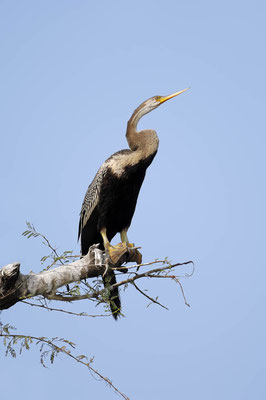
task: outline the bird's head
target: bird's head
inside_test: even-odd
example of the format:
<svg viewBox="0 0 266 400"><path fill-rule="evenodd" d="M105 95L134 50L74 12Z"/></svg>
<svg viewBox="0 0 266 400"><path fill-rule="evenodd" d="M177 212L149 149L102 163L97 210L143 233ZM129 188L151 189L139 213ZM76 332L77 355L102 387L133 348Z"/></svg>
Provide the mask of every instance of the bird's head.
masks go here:
<svg viewBox="0 0 266 400"><path fill-rule="evenodd" d="M133 113L131 117L128 122L126 135L129 146L131 150L134 150L140 146L139 140L141 139L143 143L144 136L144 132L149 134L148 135L150 139L152 137L156 139L154 142L158 148L158 139L155 131L149 130L142 130L140 136L136 136L137 130L137 125L140 119L146 114L150 112L168 100L177 96L183 93L190 88L185 89L167 96L154 96L146 100L142 103L140 105Z"/></svg>
<svg viewBox="0 0 266 400"><path fill-rule="evenodd" d="M189 89L190 88L187 88L185 89L167 96L154 96L148 99L142 103L139 107L140 109L141 107L141 114L143 115L153 110L168 100L173 98L183 93Z"/></svg>
<svg viewBox="0 0 266 400"><path fill-rule="evenodd" d="M183 93L189 89L190 88L185 89L167 96L154 96L146 100L142 103L140 105L134 112L132 115L131 119L129 121L135 128L137 124L141 117L150 112L168 100L173 98Z"/></svg>

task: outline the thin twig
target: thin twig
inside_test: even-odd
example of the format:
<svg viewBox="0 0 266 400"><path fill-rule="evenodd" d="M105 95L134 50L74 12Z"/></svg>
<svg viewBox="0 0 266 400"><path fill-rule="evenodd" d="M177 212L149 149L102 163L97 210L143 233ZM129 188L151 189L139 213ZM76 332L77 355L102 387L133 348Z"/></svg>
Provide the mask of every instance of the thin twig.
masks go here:
<svg viewBox="0 0 266 400"><path fill-rule="evenodd" d="M96 292L93 294L89 294L73 296L69 297L58 294L49 294L43 296L49 300L54 300L68 302L83 300L87 299L96 298L98 297L101 292L99 291L100 292ZM104 289L103 290L104 292Z"/></svg>
<svg viewBox="0 0 266 400"><path fill-rule="evenodd" d="M137 265L135 264L130 266L126 266L127 269L130 269L143 267L151 265L158 263L164 264L167 261L163 260L154 260L154 261L146 263L138 264ZM120 267L114 267L111 269L119 271L124 269L126 267L122 266Z"/></svg>
<svg viewBox="0 0 266 400"><path fill-rule="evenodd" d="M183 287L177 276L173 275L156 275L150 274L152 275L148 275L149 277L154 278L166 278L174 280L180 287L184 301L185 305L188 305L186 306L190 307L190 305L187 301L185 296Z"/></svg>
<svg viewBox="0 0 266 400"><path fill-rule="evenodd" d="M61 309L53 308L50 307L46 305L41 305L28 302L24 300L22 300L22 302L31 306L45 309L49 311L56 311L65 313L78 316L93 317L107 317L111 315L112 314L104 314L94 315L90 315L85 312L77 313Z"/></svg>
<svg viewBox="0 0 266 400"><path fill-rule="evenodd" d="M128 396L119 391L119 389L113 385L112 381L108 378L104 376L98 371L92 367L90 362L85 363L87 362L82 361L82 359L77 357L72 354L71 354L69 350L67 350L65 346L60 347L53 343L52 341L42 337L28 336L24 335L4 334L0 334L0 337L7 338L22 339L26 339L30 337L31 339L36 341L37 342L42 342L46 344L51 348L57 351L57 352L61 352L63 353L77 362L89 368L89 370L99 377L100 379L105 381L110 387L112 387L115 392L119 394L126 400L130 400ZM74 344L67 342L70 346L75 348Z"/></svg>
<svg viewBox="0 0 266 400"><path fill-rule="evenodd" d="M133 283L134 287L144 296L154 303L155 303L163 308L167 310L169 310L168 308L160 303L156 300L149 296L138 287L135 283L134 281Z"/></svg>
<svg viewBox="0 0 266 400"><path fill-rule="evenodd" d="M173 269L175 267L185 265L192 263L194 263L192 261L188 261L183 263L178 263L164 267L158 268L149 271L143 272L145 273L139 274L135 273L136 275L132 277L115 284L110 287L109 289L112 290L117 287L124 285L128 283L133 283L135 280L147 277L152 277L161 276L159 275L153 275L151 274L159 273L164 271ZM99 293L100 294L102 291L99 292Z"/></svg>
<svg viewBox="0 0 266 400"><path fill-rule="evenodd" d="M189 307L190 307L190 305L187 301L185 295L181 282L177 279L173 279L179 284L181 290L181 294L182 293L185 304L186 305Z"/></svg>
<svg viewBox="0 0 266 400"><path fill-rule="evenodd" d="M61 263L62 264L63 264L62 260L60 258L59 254L57 252L56 248L54 248L46 237L47 236L45 236L42 234L38 232L37 232L39 236L41 236L46 243L46 244L52 251L54 253ZM36 229L33 226L34 230Z"/></svg>

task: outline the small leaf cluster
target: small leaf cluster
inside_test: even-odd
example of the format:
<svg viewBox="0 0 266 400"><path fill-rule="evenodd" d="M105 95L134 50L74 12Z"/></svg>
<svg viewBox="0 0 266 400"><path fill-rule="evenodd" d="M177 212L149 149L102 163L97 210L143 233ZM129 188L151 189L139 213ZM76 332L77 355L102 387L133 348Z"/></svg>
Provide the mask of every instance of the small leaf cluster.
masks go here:
<svg viewBox="0 0 266 400"><path fill-rule="evenodd" d="M50 241L48 240L46 236L37 231L36 230L33 224L29 222L26 222L26 223L28 229L23 232L22 235L28 239L38 237L42 239L42 244L43 244L51 250L51 253L42 257L40 261L41 261L41 265L43 265L44 266L43 271L50 269L50 268L59 263L64 264L68 262L72 262L75 259L79 257L80 256L74 255L73 256L73 251L65 251L61 254L60 255L55 247L56 246L51 245Z"/></svg>
<svg viewBox="0 0 266 400"><path fill-rule="evenodd" d="M1 321L0 324L0 336L3 340L3 344L6 349L5 354L6 356L10 355L11 357L16 358L17 352L20 354L22 353L23 349L30 350L30 347L33 342L38 346L41 353L40 357L40 361L43 366L46 367L45 359L49 358L51 364L53 364L55 358L60 352L66 354L71 355L71 348L75 348L76 344L71 341L63 338L56 337L49 339L46 337L37 337L15 334L12 331L16 330L16 328L7 324L4 325ZM77 357L80 359L84 358L86 357L82 355ZM15 349L18 345L19 350ZM60 346L61 343L64 346Z"/></svg>
<svg viewBox="0 0 266 400"><path fill-rule="evenodd" d="M1 323L0 321L0 335L3 339L3 343L6 348L5 356L10 355L14 358L16 358L17 353L14 347L15 346L19 344L19 354L21 354L23 350L24 349L29 350L30 348L30 344L32 343L32 339L30 336L20 335L16 335L10 332L15 330L16 328L8 324L3 325L2 321Z"/></svg>

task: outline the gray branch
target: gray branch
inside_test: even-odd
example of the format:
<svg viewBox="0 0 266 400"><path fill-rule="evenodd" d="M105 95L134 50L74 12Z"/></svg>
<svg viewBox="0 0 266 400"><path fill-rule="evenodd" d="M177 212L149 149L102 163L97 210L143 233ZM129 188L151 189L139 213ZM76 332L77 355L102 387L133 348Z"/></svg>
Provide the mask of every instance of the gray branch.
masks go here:
<svg viewBox="0 0 266 400"><path fill-rule="evenodd" d="M20 273L20 262L15 262L7 265L0 269L0 310L9 308L19 301L29 297L40 295L48 298L55 296L56 290L61 287L70 283L79 281L86 278L96 277L103 274L106 269L105 254L94 245L90 249L87 255L81 259L71 263L63 265L52 270L41 272L37 274L31 273L27 275Z"/></svg>
<svg viewBox="0 0 266 400"><path fill-rule="evenodd" d="M28 298L40 295L50 300L56 300L68 302L85 299L99 298L106 289L98 290L82 295L74 295L68 296L58 293L56 290L73 282L78 282L84 279L96 277L104 275L109 268L125 273L132 267L121 267L122 263L135 262L138 264L137 268L158 263L166 264L166 266L150 270L140 274L134 273L130 273L126 280L121 281L112 285L108 290L128 284L135 284L136 279L149 278L169 278L174 280L180 285L185 302L188 305L186 301L181 283L176 275L159 275L168 271L176 267L193 263L191 260L183 263L171 264L163 260L156 260L150 263L143 264L139 264L140 253L134 248L121 253L115 265L111 263L102 250L98 249L98 245L93 245L86 256L74 262L62 265L56 268L38 273L24 274L20 273L20 262L15 262L7 265L0 269L0 310L7 309L11 307L18 302ZM138 291L150 300L158 305L162 306L157 300L150 297L137 288ZM191 274L193 274L194 268Z"/></svg>

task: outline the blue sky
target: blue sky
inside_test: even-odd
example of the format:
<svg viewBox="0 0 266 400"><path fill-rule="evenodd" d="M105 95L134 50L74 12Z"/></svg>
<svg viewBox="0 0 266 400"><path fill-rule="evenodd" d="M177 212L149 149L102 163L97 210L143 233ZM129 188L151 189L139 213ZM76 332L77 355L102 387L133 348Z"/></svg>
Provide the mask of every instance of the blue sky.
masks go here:
<svg viewBox="0 0 266 400"><path fill-rule="evenodd" d="M117 322L110 318L90 319L57 315L19 304L1 314L2 321L16 326L19 333L71 339L78 344L78 352L95 357L95 366L132 399L161 398L236 400L262 399L265 393L265 216L265 10L263 1L188 2L172 1L52 1L26 1L0 1L0 62L1 202L1 265L18 260L24 273L41 270L39 261L45 250L37 240L27 240L20 235L29 220L60 249L78 252L77 231L79 212L85 191L101 163L114 152L127 146L125 135L126 123L134 109L144 100L154 95L166 95L190 86L192 90L166 103L142 119L139 127L156 129L160 140L159 151L147 174L129 233L130 240L141 246L144 261L167 257L175 263L193 259L196 271L193 277L182 282L191 308L186 307L177 288L169 282L144 282L140 285L169 307L170 312L154 306L146 308L147 302L132 287L121 294L125 317ZM6 357L0 349L1 381L6 383L0 391L6 395L19 396L43 400L48 396L67 398L86 396L108 400L118 398L105 384L95 381L86 370L61 356L52 367L44 370L39 363L39 352L35 349L14 360ZM70 309L94 313L93 304L83 302Z"/></svg>

